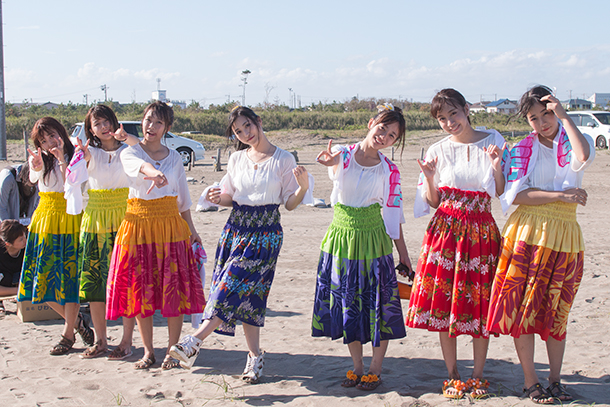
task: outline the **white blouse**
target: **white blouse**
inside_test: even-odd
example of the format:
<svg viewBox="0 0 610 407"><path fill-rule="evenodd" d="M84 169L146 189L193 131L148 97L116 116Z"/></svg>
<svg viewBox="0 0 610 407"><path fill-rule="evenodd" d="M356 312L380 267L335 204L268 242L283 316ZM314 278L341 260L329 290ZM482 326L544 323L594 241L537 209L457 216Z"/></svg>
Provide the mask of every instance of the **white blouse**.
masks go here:
<svg viewBox="0 0 610 407"><path fill-rule="evenodd" d="M288 199L299 187L292 171L296 166L295 157L290 153L277 147L275 153L268 159L262 162L256 163L249 158L245 150L241 150L232 154L227 165L227 173L220 182L221 191L231 196L233 200L240 205L252 205L285 204Z"/></svg>
<svg viewBox="0 0 610 407"><path fill-rule="evenodd" d="M129 186L129 180L120 159L120 155L123 150L128 147L125 143L114 151L106 151L101 148L89 147L89 152L91 153L91 157L87 167L89 177L88 180L88 189L112 189L125 188Z"/></svg>
<svg viewBox="0 0 610 407"><path fill-rule="evenodd" d="M519 190L519 192L530 188L534 188L545 191L555 191L554 180L556 173L557 158L553 148L546 147L541 143L539 143L538 156L534 167L528 178L523 184ZM571 160L570 165L572 169L576 174L576 183L575 187L581 188L585 169L591 164L595 155L595 148L590 146L592 152L587 162L583 163L577 160L575 154L571 154Z"/></svg>
<svg viewBox="0 0 610 407"><path fill-rule="evenodd" d="M381 162L375 166L367 167L361 165L357 162L354 154L349 162L348 167L344 169L344 173L340 180L337 178L337 174L334 173L332 167L329 168L329 176L331 180L339 182L337 200L341 204L352 207L367 207L376 203L383 205L384 184L388 180ZM338 164L343 166L343 163Z"/></svg>
<svg viewBox="0 0 610 407"><path fill-rule="evenodd" d="M128 177L130 182L129 187L129 198L137 198L145 200L149 200L161 198L168 196L176 196L177 198L179 212L183 212L189 209L192 203L186 179L186 176L180 155L176 150L169 149L169 154L164 158L160 160L153 160L142 148L140 143L126 148L120 153L120 157L124 170ZM152 182L144 179L145 175L140 172L141 167L146 162L152 164L155 168L163 172L167 179L168 185L160 188L154 187L148 195L147 192Z"/></svg>
<svg viewBox="0 0 610 407"><path fill-rule="evenodd" d="M64 184L62 172L58 161L54 159L54 166L48 177L43 177L45 167L44 160L41 171L34 171L32 164L32 157L29 158L30 172L30 181L33 183L38 183L38 188L39 192L57 192L64 193ZM69 162L68 156L65 155L64 161Z"/></svg>
<svg viewBox="0 0 610 407"><path fill-rule="evenodd" d="M492 169L490 160L485 150L490 145L495 144L502 148L505 139L494 130L488 130L489 135L478 142L466 144L452 141L450 136L432 145L427 152L425 160L429 161L438 156L437 169L434 180L436 187L449 187L469 191L489 192L490 196L495 196L495 180L491 174Z"/></svg>

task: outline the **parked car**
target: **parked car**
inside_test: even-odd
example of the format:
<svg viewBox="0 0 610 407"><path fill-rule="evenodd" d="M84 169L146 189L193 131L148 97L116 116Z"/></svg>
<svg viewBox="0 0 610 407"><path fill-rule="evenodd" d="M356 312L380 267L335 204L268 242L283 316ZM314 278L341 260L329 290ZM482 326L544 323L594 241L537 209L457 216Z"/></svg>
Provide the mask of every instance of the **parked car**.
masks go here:
<svg viewBox="0 0 610 407"><path fill-rule="evenodd" d="M167 132L164 143L169 147L179 152L182 158L183 163L185 166L189 164L192 156L193 157L193 161L204 160L205 149L203 145L196 141ZM136 136L142 139L143 137L141 122L137 121L119 121L119 123L123 125L124 130L128 133ZM75 144L78 137L84 145L86 138L84 127L84 123L76 123L71 134L71 139Z"/></svg>
<svg viewBox="0 0 610 407"><path fill-rule="evenodd" d="M610 112L598 111L574 111L568 112L568 116L573 120L575 124L582 133L586 133L592 137L597 148L606 149L610 144Z"/></svg>

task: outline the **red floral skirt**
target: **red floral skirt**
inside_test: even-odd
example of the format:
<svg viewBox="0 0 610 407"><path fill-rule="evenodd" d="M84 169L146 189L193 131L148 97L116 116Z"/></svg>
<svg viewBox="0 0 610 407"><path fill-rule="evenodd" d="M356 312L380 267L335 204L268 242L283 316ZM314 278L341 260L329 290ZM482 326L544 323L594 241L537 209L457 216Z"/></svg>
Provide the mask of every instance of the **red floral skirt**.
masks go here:
<svg viewBox="0 0 610 407"><path fill-rule="evenodd" d="M500 233L490 212L491 206L491 198L487 193L460 190L446 187L439 188L441 203L429 224L423 241L406 319L406 326L441 332L448 332L451 338L465 333L476 338L489 336L486 326L491 288L500 250Z"/></svg>

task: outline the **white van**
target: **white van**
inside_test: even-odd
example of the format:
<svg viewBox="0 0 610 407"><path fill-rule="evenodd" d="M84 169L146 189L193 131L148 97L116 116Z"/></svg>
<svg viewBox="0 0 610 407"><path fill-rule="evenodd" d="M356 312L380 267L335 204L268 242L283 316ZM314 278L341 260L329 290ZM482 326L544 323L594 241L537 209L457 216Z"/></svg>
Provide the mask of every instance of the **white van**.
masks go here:
<svg viewBox="0 0 610 407"><path fill-rule="evenodd" d="M600 111L594 111L588 110L586 111L576 111L568 112L568 116L573 120L575 124L581 132L590 135L593 139L597 148L605 149L610 146L610 112Z"/></svg>

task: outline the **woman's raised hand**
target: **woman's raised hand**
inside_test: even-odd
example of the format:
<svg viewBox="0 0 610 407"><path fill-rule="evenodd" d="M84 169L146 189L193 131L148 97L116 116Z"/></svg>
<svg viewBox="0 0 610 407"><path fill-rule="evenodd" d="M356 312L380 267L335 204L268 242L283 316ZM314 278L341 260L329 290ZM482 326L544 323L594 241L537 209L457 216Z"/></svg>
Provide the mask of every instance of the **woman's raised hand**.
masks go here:
<svg viewBox="0 0 610 407"><path fill-rule="evenodd" d="M41 148L40 147L36 150L38 151L32 152L29 147L27 150L30 156L29 159L29 163L31 168L35 171L40 171L42 168L43 164Z"/></svg>
<svg viewBox="0 0 610 407"><path fill-rule="evenodd" d="M309 188L309 178L307 170L302 166L297 166L292 170L298 185L303 189L306 190Z"/></svg>
<svg viewBox="0 0 610 407"><path fill-rule="evenodd" d="M161 188L167 185L168 185L168 181L166 177L161 171L157 170L156 171L156 175L152 176L145 176L144 179L147 180L151 180L152 182L148 190L147 189L147 194L148 194L152 191L154 187Z"/></svg>
<svg viewBox="0 0 610 407"><path fill-rule="evenodd" d="M506 141L501 149L495 144L491 144L484 150L489 158L494 169L501 171L501 165L504 152L507 147Z"/></svg>
<svg viewBox="0 0 610 407"><path fill-rule="evenodd" d="M438 160L438 157L433 157L435 158L429 161L424 161L423 163L418 159L417 158L417 162L422 172L427 179L433 179L436 173L436 168Z"/></svg>
<svg viewBox="0 0 610 407"><path fill-rule="evenodd" d="M317 155L316 161L326 166L334 166L339 163L339 159L340 151L332 153L331 149L332 145L332 140L329 140L327 150L324 150Z"/></svg>
<svg viewBox="0 0 610 407"><path fill-rule="evenodd" d="M49 151L59 162L63 162L65 161L64 152L64 142L62 138L58 136L56 138L57 142L57 146L53 147Z"/></svg>
<svg viewBox="0 0 610 407"><path fill-rule="evenodd" d="M559 119L563 119L567 117L567 114L559 99L552 95L546 95L540 99L542 103L546 103L546 109L552 111Z"/></svg>
<svg viewBox="0 0 610 407"><path fill-rule="evenodd" d="M84 159L88 162L90 161L91 155L90 151L88 150L90 142L89 138L86 143L83 145L81 140L77 137L77 146L75 150L76 151L80 150L83 151L84 157Z"/></svg>
<svg viewBox="0 0 610 407"><path fill-rule="evenodd" d="M121 141L121 142L126 141L129 136L129 134L124 130L123 125L124 124L120 124L120 127L114 132L110 132L110 133L116 140Z"/></svg>

